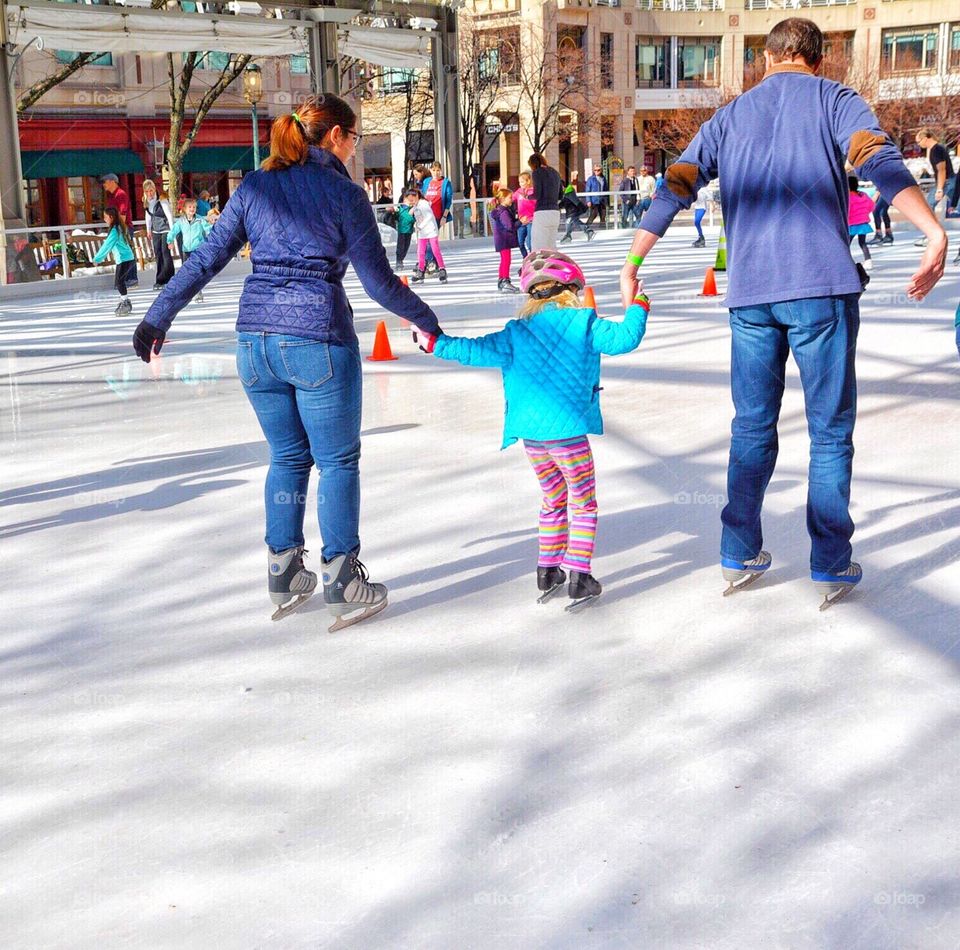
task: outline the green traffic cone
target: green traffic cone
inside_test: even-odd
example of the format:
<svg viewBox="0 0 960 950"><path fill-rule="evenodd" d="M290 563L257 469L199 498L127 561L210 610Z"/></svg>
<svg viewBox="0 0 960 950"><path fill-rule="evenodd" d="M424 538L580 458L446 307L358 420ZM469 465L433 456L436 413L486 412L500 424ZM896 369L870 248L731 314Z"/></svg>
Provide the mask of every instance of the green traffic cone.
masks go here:
<svg viewBox="0 0 960 950"><path fill-rule="evenodd" d="M722 226L715 262L714 270L725 272L727 268L726 255L725 230Z"/></svg>

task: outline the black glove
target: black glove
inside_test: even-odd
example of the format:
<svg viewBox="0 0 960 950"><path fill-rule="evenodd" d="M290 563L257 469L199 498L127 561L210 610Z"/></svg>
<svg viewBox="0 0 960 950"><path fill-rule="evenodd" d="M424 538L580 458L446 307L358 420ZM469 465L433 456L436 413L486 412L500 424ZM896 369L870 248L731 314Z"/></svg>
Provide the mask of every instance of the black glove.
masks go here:
<svg viewBox="0 0 960 950"><path fill-rule="evenodd" d="M143 320L136 329L133 336L133 346L136 353L145 363L149 363L151 359L151 353L159 354L165 339L165 332L160 330Z"/></svg>

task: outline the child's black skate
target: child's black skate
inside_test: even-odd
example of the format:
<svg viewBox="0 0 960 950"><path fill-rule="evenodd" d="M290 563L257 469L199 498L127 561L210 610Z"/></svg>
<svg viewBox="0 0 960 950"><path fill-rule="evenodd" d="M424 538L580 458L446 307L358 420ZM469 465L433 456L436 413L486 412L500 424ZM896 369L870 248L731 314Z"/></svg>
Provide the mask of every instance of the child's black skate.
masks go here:
<svg viewBox="0 0 960 950"><path fill-rule="evenodd" d="M424 276L425 272L417 267L414 272L410 278L410 283L418 283L424 281Z"/></svg>
<svg viewBox="0 0 960 950"><path fill-rule="evenodd" d="M572 602L564 609L569 612L574 611L589 603L599 597L602 591L602 585L589 573L583 573L571 570L568 594Z"/></svg>
<svg viewBox="0 0 960 950"><path fill-rule="evenodd" d="M296 547L275 554L268 549L268 584L271 601L279 606L270 619L277 621L284 618L304 604L313 593L317 585L317 574L305 569L303 560L304 548Z"/></svg>
<svg viewBox="0 0 960 950"><path fill-rule="evenodd" d="M559 567L555 566L549 567L537 566L537 579L538 589L543 593L537 600L538 604L546 603L567 581L566 573Z"/></svg>
<svg viewBox="0 0 960 950"><path fill-rule="evenodd" d="M323 572L324 596L328 610L337 618L328 630L332 633L371 617L387 606L387 587L382 584L369 582L366 568L354 554L338 556L322 563Z"/></svg>

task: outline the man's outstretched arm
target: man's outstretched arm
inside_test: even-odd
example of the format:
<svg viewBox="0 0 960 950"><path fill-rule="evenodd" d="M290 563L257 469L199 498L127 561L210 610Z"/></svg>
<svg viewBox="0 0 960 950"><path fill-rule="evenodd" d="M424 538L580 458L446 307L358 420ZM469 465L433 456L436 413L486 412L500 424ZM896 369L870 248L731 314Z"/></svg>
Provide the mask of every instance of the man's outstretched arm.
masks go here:
<svg viewBox="0 0 960 950"><path fill-rule="evenodd" d="M929 239L919 266L907 286L907 294L910 299L921 300L930 292L943 275L945 266L948 246L946 233L931 210L919 187L914 184L898 192L890 203Z"/></svg>

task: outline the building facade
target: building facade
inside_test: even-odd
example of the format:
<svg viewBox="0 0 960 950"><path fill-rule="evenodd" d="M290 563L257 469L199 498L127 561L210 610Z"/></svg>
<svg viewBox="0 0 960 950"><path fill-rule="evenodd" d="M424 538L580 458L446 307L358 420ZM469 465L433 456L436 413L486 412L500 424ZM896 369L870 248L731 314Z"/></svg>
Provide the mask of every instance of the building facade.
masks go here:
<svg viewBox="0 0 960 950"><path fill-rule="evenodd" d="M660 172L680 148L664 145L672 137L682 143L708 112L760 78L764 37L776 22L790 15L812 18L825 33L832 74L860 88L871 101L927 98L932 103L929 116L915 109L915 123L934 124L953 146L958 130L945 115L942 99L960 100L960 6L950 0L800 0L777 3L772 0L471 0L460 19L461 34L473 32L484 38L500 80L498 99L487 120L471 161L484 188L494 179L515 184L544 119L531 105L531 76L539 65L552 72L564 71L564 51L580 59L578 79L583 89L552 117L545 154L567 180L576 168L583 179L590 162L604 161L613 185L621 169L632 164ZM364 105L364 126L393 144L382 153L378 175L386 171L386 153L391 152L393 179L402 180L404 171L396 168L400 132L387 129L383 116L391 107L389 89L380 88ZM480 41L461 55L461 110L470 91L464 72ZM543 90L545 99L556 93L557 85ZM912 133L899 143L909 150Z"/></svg>
<svg viewBox="0 0 960 950"><path fill-rule="evenodd" d="M143 217L138 199L144 178L164 181L164 160L170 132L170 106L167 56L161 53L123 53L104 56L74 73L19 116L18 127L29 226L71 225L79 227L99 219L105 204L99 177L108 172L116 173L134 203L134 217ZM197 195L206 188L224 204L246 170L254 168L251 106L244 99L239 78L216 100L185 160L182 192ZM257 107L261 153L266 156L271 117L291 109L291 104L311 91L307 56L260 58L263 96ZM13 84L18 95L76 55L66 51L38 51L31 45L16 65ZM215 83L227 61L227 54L207 53L195 73L188 102L197 102L206 88ZM191 128L188 106L184 134Z"/></svg>

